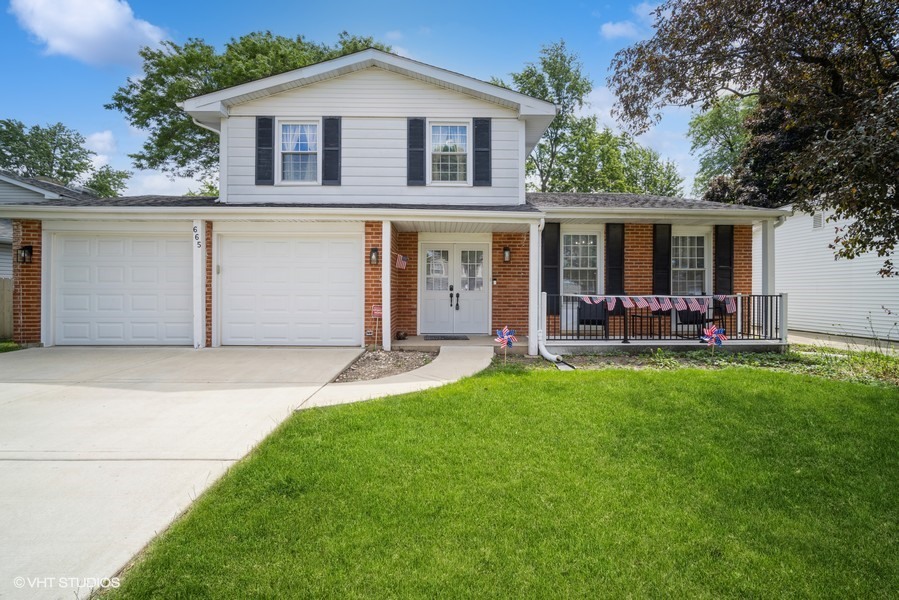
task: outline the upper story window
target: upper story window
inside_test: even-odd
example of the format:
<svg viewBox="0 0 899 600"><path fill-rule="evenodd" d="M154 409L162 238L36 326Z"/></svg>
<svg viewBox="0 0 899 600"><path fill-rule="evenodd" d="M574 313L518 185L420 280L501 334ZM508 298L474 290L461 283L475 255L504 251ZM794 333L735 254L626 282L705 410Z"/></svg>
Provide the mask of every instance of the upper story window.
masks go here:
<svg viewBox="0 0 899 600"><path fill-rule="evenodd" d="M283 122L279 124L280 181L286 183L317 183L319 179L319 124L312 122Z"/></svg>
<svg viewBox="0 0 899 600"><path fill-rule="evenodd" d="M470 183L470 160L469 125L465 123L430 123L430 150L431 154L430 169L430 183Z"/></svg>

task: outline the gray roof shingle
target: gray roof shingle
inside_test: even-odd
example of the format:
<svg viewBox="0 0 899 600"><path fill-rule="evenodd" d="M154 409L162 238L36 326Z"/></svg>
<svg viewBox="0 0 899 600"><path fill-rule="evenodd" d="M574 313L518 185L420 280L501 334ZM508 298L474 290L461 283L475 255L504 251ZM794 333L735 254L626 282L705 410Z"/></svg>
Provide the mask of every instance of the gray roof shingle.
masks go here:
<svg viewBox="0 0 899 600"><path fill-rule="evenodd" d="M618 193L555 193L529 192L527 196L527 202L540 209L575 208L595 208L600 209L623 208L669 210L673 209L682 210L704 210L745 211L752 212L760 209L750 206L729 204L684 198L640 194Z"/></svg>

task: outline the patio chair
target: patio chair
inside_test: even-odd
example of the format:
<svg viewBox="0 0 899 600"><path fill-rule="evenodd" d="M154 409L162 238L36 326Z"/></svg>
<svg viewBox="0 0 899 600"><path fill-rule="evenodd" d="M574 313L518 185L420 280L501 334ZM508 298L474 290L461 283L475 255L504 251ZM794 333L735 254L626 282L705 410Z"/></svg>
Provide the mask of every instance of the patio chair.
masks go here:
<svg viewBox="0 0 899 600"><path fill-rule="evenodd" d="M594 328L590 331L594 333L596 327L603 327L603 339L609 339L608 321L609 313L606 303L596 304L588 304L584 300L580 300L578 304L578 327L577 336L581 337L581 327L585 326ZM595 335L587 335L584 337L595 337Z"/></svg>

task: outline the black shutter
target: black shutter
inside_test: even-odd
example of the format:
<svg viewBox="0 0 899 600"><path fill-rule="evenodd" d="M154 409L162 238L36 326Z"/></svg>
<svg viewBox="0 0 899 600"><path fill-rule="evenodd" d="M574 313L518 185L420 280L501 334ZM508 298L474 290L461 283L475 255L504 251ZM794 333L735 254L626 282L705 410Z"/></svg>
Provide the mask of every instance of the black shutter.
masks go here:
<svg viewBox="0 0 899 600"><path fill-rule="evenodd" d="M653 255L652 288L653 294L665 295L669 295L671 290L671 242L672 226L669 224L654 224L653 241Z"/></svg>
<svg viewBox="0 0 899 600"><path fill-rule="evenodd" d="M322 151L322 185L341 185L341 117L323 117L323 124Z"/></svg>
<svg viewBox="0 0 899 600"><path fill-rule="evenodd" d="M542 291L547 293L547 315L560 315L560 272L561 264L560 241L560 223L545 223L542 235L542 261L543 265L542 282Z"/></svg>
<svg viewBox="0 0 899 600"><path fill-rule="evenodd" d="M256 148L255 181L256 185L274 185L274 133L274 117L256 117Z"/></svg>
<svg viewBox="0 0 899 600"><path fill-rule="evenodd" d="M426 157L425 148L425 118L409 118L407 122L407 185L412 186L424 186L426 177L425 161Z"/></svg>
<svg viewBox="0 0 899 600"><path fill-rule="evenodd" d="M606 281L607 283L605 293L615 295L625 294L624 283L624 224L618 223L610 223L606 225Z"/></svg>
<svg viewBox="0 0 899 600"><path fill-rule="evenodd" d="M734 290L733 263L734 259L734 229L732 225L716 225L714 232L714 294L733 294Z"/></svg>
<svg viewBox="0 0 899 600"><path fill-rule="evenodd" d="M474 161L473 186L492 186L491 140L491 119L487 118L477 118L473 120L474 130Z"/></svg>

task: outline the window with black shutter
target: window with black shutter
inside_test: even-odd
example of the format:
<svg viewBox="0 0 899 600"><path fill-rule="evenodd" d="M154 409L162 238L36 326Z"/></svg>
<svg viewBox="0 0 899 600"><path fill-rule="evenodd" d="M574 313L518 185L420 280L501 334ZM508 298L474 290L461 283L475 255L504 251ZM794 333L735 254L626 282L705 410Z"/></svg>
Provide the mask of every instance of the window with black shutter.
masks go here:
<svg viewBox="0 0 899 600"><path fill-rule="evenodd" d="M341 185L341 117L323 117L323 124L322 155L322 185Z"/></svg>
<svg viewBox="0 0 899 600"><path fill-rule="evenodd" d="M473 120L474 132L474 171L473 184L476 186L492 186L491 140L492 136L491 129L491 119L487 118L477 118Z"/></svg>
<svg viewBox="0 0 899 600"><path fill-rule="evenodd" d="M274 185L274 180L275 163L274 160L275 149L274 142L274 117L256 117L256 141L255 164L255 185Z"/></svg>
<svg viewBox="0 0 899 600"><path fill-rule="evenodd" d="M426 139L425 118L409 118L407 121L407 185L412 186L422 186L426 185Z"/></svg>

